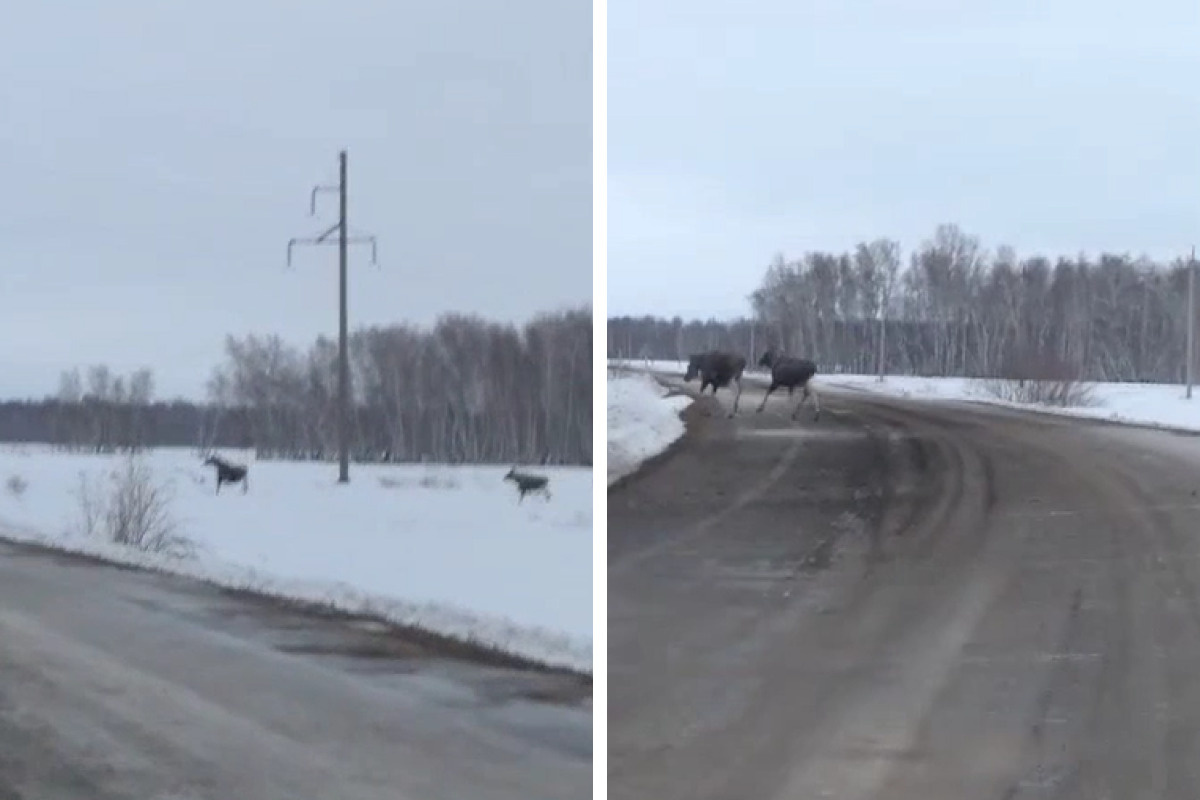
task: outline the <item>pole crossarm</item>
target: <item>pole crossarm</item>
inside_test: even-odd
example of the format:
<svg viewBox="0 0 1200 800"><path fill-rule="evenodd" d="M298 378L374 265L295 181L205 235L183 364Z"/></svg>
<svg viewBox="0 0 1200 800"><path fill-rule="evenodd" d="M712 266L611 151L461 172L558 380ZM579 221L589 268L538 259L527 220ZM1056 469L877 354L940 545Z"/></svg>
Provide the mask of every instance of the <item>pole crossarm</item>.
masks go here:
<svg viewBox="0 0 1200 800"><path fill-rule="evenodd" d="M315 246L323 245L330 246L339 245L341 241L327 239L328 232L319 237L301 238L294 238L288 241L287 262L288 267L292 267L293 249L296 245ZM372 265L377 266L377 240L375 236L362 235L364 236L349 236L344 240L348 244L370 244L372 253L371 260Z"/></svg>
<svg viewBox="0 0 1200 800"><path fill-rule="evenodd" d="M318 185L311 190L310 205L310 216L315 216L316 212L316 202L318 193L323 192L340 192L340 186L330 186Z"/></svg>
<svg viewBox="0 0 1200 800"><path fill-rule="evenodd" d="M296 245L317 246L323 245L331 246L340 244L339 240L327 238L329 234L337 230L338 226L335 224L334 228L318 237L294 238L288 241L287 264L291 268L293 256L293 249ZM377 265L377 238L372 235L362 235L358 236L348 236L345 240L347 244L370 244L372 252L372 265Z"/></svg>
<svg viewBox="0 0 1200 800"><path fill-rule="evenodd" d="M340 230L340 223L336 223L328 229L318 237L316 239L316 243L320 243L324 241L329 235L336 231Z"/></svg>

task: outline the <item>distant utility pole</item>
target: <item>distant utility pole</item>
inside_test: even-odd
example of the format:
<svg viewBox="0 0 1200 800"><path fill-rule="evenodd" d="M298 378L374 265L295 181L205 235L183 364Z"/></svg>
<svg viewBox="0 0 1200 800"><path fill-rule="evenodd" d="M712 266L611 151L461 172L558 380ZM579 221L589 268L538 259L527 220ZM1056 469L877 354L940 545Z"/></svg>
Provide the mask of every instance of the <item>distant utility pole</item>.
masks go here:
<svg viewBox="0 0 1200 800"><path fill-rule="evenodd" d="M886 306L882 306L880 310L878 349L877 354L877 382L883 383L885 374L886 339L887 321L887 315Z"/></svg>
<svg viewBox="0 0 1200 800"><path fill-rule="evenodd" d="M1195 247L1193 244L1188 265L1188 280L1187 284L1188 298L1187 308L1186 385L1186 398L1191 400L1194 380L1196 319L1195 314L1195 275L1196 271L1195 254Z"/></svg>
<svg viewBox="0 0 1200 800"><path fill-rule="evenodd" d="M339 152L339 182L337 186L318 185L312 189L310 201L310 215L315 215L317 193L335 191L339 193L339 221L319 236L314 238L294 238L288 241L287 261L290 268L293 248L296 244L313 245L330 245L329 236L337 230L338 235L336 241L339 247L339 332L338 355L338 403L339 483L349 483L349 452L350 396L348 354L347 275L347 244L352 243L370 243L372 247L372 263L377 265L377 241L373 235L350 237L347 232L347 154L345 149Z"/></svg>

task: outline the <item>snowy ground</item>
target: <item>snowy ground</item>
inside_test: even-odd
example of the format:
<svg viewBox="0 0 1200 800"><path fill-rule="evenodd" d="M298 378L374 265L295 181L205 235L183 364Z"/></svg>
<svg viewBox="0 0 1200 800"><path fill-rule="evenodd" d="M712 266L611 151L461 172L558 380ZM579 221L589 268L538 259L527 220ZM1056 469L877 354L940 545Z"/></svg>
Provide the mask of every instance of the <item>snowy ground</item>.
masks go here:
<svg viewBox="0 0 1200 800"><path fill-rule="evenodd" d="M1192 401L1185 398L1185 386L1172 384L1108 383L1089 383L1092 404L1083 407L1059 408L1014 403L998 399L989 389L989 382L977 379L898 376L887 376L881 384L874 375L818 374L813 385L875 392L918 399L922 398L986 403L1064 415L1190 430L1200 430L1200 387L1195 387ZM678 375L682 375L686 367L686 362L658 361L623 361L631 367ZM747 369L748 379L765 380L766 371Z"/></svg>
<svg viewBox="0 0 1200 800"><path fill-rule="evenodd" d="M667 391L649 376L641 373L610 374L607 384L608 485L634 471L641 463L664 450L684 433L684 425L679 414L692 400L686 396L666 397Z"/></svg>
<svg viewBox="0 0 1200 800"><path fill-rule="evenodd" d="M215 497L213 473L189 450L163 449L145 455L155 477L171 487L171 512L198 550L191 559L149 554L80 534L79 474L103 482L123 457L56 453L44 447L0 447L0 535L15 540L30 541L277 595L330 603L345 610L371 613L461 638L468 638L545 662L592 671L592 497L590 468L550 468L552 500L529 496L519 506L514 486L502 480L506 467L479 467L355 465L349 486L336 485L336 465L264 462L251 465L249 493L226 487Z"/></svg>

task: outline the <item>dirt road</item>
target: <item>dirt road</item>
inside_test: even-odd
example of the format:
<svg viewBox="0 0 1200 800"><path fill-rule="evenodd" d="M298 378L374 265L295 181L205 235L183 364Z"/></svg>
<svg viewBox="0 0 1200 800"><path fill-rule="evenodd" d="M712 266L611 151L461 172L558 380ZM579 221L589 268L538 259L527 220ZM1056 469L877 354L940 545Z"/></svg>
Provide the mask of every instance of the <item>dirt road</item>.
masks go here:
<svg viewBox="0 0 1200 800"><path fill-rule="evenodd" d="M0 544L0 800L379 800L489 798L587 798L591 796L591 743L590 682L577 676L461 660L434 641L398 635L368 621L310 613L168 577L105 566L32 548Z"/></svg>
<svg viewBox="0 0 1200 800"><path fill-rule="evenodd" d="M793 424L781 399L754 415L760 393L747 388L737 420L705 415L714 401L706 399L688 410L690 435L673 451L609 495L609 797L618 800L745 800L1039 798L1200 798L1200 438L1049 418L962 404L925 404L847 392L824 394L819 424L806 412Z"/></svg>

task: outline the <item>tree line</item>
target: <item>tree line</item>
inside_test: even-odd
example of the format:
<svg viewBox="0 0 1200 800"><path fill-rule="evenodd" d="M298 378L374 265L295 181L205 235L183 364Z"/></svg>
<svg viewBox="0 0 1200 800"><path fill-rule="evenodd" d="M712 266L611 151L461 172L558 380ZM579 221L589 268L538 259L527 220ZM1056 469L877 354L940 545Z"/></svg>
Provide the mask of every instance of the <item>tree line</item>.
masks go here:
<svg viewBox="0 0 1200 800"><path fill-rule="evenodd" d="M1105 381L1183 382L1185 374L1188 260L1180 257L1166 264L1122 254L1049 258L1040 254L1020 257L1011 247L1001 246L990 252L956 225L941 225L904 261L898 241L884 238L862 243L849 253L809 252L793 260L778 255L765 271L757 289L748 298L752 314L737 320L695 320L619 317L608 319L609 357L681 359L692 352L724 347L756 358L768 345L815 358L824 372L870 373L878 369L881 352L886 372L930 376L1060 378Z"/></svg>
<svg viewBox="0 0 1200 800"><path fill-rule="evenodd" d="M475 316L448 314L429 328L407 325L367 327L353 332L349 340L352 405L350 420L352 458L359 461L470 463L528 463L590 465L592 441L592 313L582 308L539 316L522 327L489 322ZM272 335L226 336L224 361L211 374L207 403L153 402L153 376L147 369L122 377L101 366L63 373L58 394L40 401L0 403L0 437L6 441L47 442L66 448L107 452L151 446L235 447L256 449L259 458L334 460L337 453L337 342L321 336L305 350Z"/></svg>

